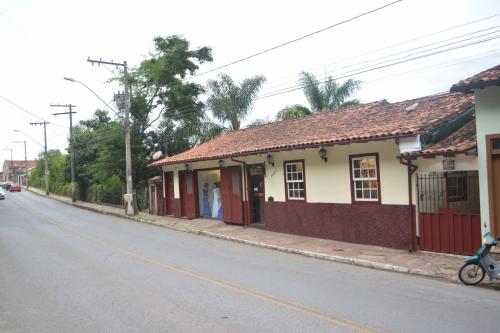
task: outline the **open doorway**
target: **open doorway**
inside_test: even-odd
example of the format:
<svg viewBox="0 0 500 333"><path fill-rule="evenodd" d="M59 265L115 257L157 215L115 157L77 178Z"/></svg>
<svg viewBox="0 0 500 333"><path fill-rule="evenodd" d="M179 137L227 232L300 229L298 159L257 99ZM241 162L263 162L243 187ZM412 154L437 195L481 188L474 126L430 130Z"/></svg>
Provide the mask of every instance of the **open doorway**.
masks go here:
<svg viewBox="0 0 500 333"><path fill-rule="evenodd" d="M221 190L221 173L219 169L213 169L211 170L202 170L197 172L198 178L199 211L199 216L205 218L211 218L221 220L223 220Z"/></svg>
<svg viewBox="0 0 500 333"><path fill-rule="evenodd" d="M251 206L250 223L255 224L259 224L264 223L264 215L265 193L265 168L264 164L258 164L254 165L248 165L249 187L249 197Z"/></svg>

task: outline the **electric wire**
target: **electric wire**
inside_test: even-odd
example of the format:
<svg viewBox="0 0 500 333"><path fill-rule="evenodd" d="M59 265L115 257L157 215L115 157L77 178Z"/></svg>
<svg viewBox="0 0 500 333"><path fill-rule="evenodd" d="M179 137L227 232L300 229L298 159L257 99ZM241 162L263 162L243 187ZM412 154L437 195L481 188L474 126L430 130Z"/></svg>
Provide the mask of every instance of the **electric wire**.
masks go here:
<svg viewBox="0 0 500 333"><path fill-rule="evenodd" d="M385 50L410 43L419 40L434 36L457 29L474 24L494 18L500 16L500 12L492 15L484 17L471 21L466 22L458 25L453 26L426 34L415 37L410 39L395 43L372 50L367 51L359 54L337 60L333 63L331 63L321 66L308 69L307 71L314 71L320 69L322 69L327 66L340 63L347 61L352 61L353 59L357 59L367 55L373 54ZM279 78L291 77L289 76L283 76Z"/></svg>
<svg viewBox="0 0 500 333"><path fill-rule="evenodd" d="M273 47L264 50L239 59L233 61L224 65L219 66L209 70L190 76L190 78L195 78L233 65L253 58L280 48L297 42L312 36L328 30L355 20L386 8L395 4L403 0L397 0L392 2L371 10L362 13L352 17L336 23L329 26L294 39L277 45Z"/></svg>

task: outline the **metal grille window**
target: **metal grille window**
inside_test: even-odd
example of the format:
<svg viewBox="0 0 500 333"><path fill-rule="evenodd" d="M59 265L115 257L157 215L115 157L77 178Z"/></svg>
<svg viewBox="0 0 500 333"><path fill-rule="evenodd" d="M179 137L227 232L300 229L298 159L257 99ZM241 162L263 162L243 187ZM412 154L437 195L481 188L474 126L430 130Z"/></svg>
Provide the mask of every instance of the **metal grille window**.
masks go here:
<svg viewBox="0 0 500 333"><path fill-rule="evenodd" d="M353 188L354 198L355 201L379 201L378 174L378 169L376 156L364 156L362 157L355 157L351 159Z"/></svg>
<svg viewBox="0 0 500 333"><path fill-rule="evenodd" d="M448 202L465 201L467 200L467 172L453 172L445 174L446 178L447 194Z"/></svg>
<svg viewBox="0 0 500 333"><path fill-rule="evenodd" d="M285 178L286 182L287 198L290 200L305 200L305 192L304 169L304 165L302 161L297 162L289 162L285 163L285 172L286 170Z"/></svg>

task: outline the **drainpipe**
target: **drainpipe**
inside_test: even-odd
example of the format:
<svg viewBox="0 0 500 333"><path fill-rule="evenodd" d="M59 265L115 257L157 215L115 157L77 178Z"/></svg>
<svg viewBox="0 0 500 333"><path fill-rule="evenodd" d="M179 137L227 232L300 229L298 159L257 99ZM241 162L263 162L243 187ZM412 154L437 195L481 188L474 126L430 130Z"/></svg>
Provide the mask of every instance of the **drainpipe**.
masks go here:
<svg viewBox="0 0 500 333"><path fill-rule="evenodd" d="M418 168L418 166L412 164L412 160L407 157L406 162L400 159L400 163L407 166L408 170L408 183L409 205L409 210L410 222L411 224L410 229L411 245L410 252L416 251L416 220L413 208L412 189L412 177L415 172Z"/></svg>
<svg viewBox="0 0 500 333"><path fill-rule="evenodd" d="M236 163L241 163L243 166L243 181L244 185L243 186L243 190L247 199L246 209L246 219L244 219L244 225L246 228L249 224L250 216L250 212L251 210L249 204L250 206L250 201L248 195L247 173L247 166L246 162L238 160L231 158L231 161L238 162Z"/></svg>

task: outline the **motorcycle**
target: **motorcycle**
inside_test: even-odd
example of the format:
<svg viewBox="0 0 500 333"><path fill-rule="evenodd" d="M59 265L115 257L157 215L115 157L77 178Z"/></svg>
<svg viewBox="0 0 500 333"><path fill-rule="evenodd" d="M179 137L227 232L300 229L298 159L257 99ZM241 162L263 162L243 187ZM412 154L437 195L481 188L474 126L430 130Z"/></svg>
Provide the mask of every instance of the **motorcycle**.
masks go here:
<svg viewBox="0 0 500 333"><path fill-rule="evenodd" d="M487 232L484 236L483 245L478 249L474 255L466 259L459 271L458 275L461 282L467 285L475 285L481 282L487 273L490 280L496 279L500 279L500 265L491 254L491 248L497 245L500 241L500 237L494 238Z"/></svg>

